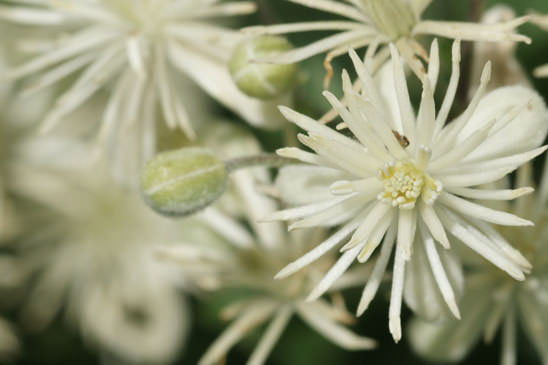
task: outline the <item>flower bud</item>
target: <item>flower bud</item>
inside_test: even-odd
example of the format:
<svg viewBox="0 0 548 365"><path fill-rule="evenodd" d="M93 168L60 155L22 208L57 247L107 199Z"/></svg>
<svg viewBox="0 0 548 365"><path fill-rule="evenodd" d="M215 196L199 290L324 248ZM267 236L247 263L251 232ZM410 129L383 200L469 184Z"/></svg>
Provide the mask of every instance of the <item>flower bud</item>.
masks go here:
<svg viewBox="0 0 548 365"><path fill-rule="evenodd" d="M191 147L161 153L147 163L143 169L141 177L141 187L146 203L155 210L164 215L181 216L191 214L207 206L217 200L225 190L228 175L224 163L209 151L203 148Z"/></svg>
<svg viewBox="0 0 548 365"><path fill-rule="evenodd" d="M272 99L280 96L291 89L296 78L298 68L296 64L276 64L255 62L288 51L293 47L290 44L285 38L276 36L260 36L260 37L244 41L237 47L230 61L229 68L233 79L240 90L249 96L261 99Z"/></svg>

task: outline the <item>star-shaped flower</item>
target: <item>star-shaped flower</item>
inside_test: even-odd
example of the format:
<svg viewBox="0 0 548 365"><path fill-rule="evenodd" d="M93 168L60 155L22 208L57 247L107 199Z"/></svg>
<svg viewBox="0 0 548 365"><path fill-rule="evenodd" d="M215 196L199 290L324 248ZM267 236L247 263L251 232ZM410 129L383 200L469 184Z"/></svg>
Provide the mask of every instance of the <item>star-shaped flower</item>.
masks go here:
<svg viewBox="0 0 548 365"><path fill-rule="evenodd" d="M228 70L228 62L234 48L245 37L240 33L212 23L216 19L253 12L256 6L250 2L232 2L189 0L104 0L97 1L71 0L44 1L14 1L0 5L0 18L49 32L55 39L27 42L32 47L34 57L7 73L12 78L33 77L23 94L32 93L73 77L69 85L43 120L42 131L50 130L62 119L101 91L107 90L109 97L105 107L95 119L101 120L98 140L100 147L112 149L127 141L127 135L135 135L145 160L151 157L155 149L155 131L158 109L169 128L181 128L190 138L195 135L192 123L204 112L195 113L193 101L196 90L185 91L190 80L210 95L255 125L268 126L273 120L274 105L266 104L246 96L235 87Z"/></svg>
<svg viewBox="0 0 548 365"><path fill-rule="evenodd" d="M463 40L492 42L506 40L530 42L530 38L514 33L514 29L528 20L527 16L496 24L481 24L461 22L433 21L421 19L425 10L432 0L347 0L343 1L327 0L288 0L294 3L331 13L347 19L343 20L304 22L266 26L248 27L246 31L253 34L281 34L314 31L339 31L339 32L307 45L268 59L268 61L278 63L293 63L328 51L325 63L327 70L332 73L330 62L333 58L347 53L349 48L359 48L372 45L376 48L380 45L395 44L401 54L416 73L421 74L424 69L417 56L428 61L428 54L417 40L418 36L425 34ZM377 60L378 64L382 64L389 57L390 53L387 48L383 48Z"/></svg>
<svg viewBox="0 0 548 365"><path fill-rule="evenodd" d="M354 51L349 52L363 86L362 93L354 91L348 73L343 70L343 85L348 107L344 107L334 95L326 91L324 95L344 121L338 128L349 128L351 137L285 107L280 108L286 118L308 132L299 136L299 140L316 153L312 153L296 148L280 149L278 154L323 167L327 172L315 181L329 192L321 194L313 188L294 192L301 206L274 213L270 218L277 220L297 220L291 228L345 224L328 239L281 271L278 278L287 277L316 260L351 235L350 239L342 249L343 255L313 291L308 299L319 298L356 259L360 262L367 262L377 247L382 246L372 276L364 291L357 313L363 313L376 292L394 246L395 250L389 326L395 341L401 338L400 315L406 265L413 257L414 246L423 245L432 272L443 297L455 316L459 315L454 293L435 242L449 249L448 232L516 279L522 280L531 267L528 261L505 240L494 234L491 224L528 227L532 222L509 213L489 208L474 200L510 200L531 192L531 188L526 187L513 190L485 190L476 186L498 180L544 151L546 147L538 147L545 138L548 127L548 112L542 100L534 91L521 87L502 88L484 96L484 90L489 79L490 65L485 66L480 87L464 113L448 124L447 120L459 79L459 41L453 47L453 73L442 105L437 114L433 95L438 75L437 43L433 42L429 75L423 79L423 91L418 115L414 113L409 97L403 67L396 47L391 44L394 98L386 98L379 92L370 72L371 59L363 63ZM300 175L306 175L308 167L296 166L291 174L284 174L292 182L284 185L295 187Z"/></svg>
<svg viewBox="0 0 548 365"><path fill-rule="evenodd" d="M13 183L9 185L9 190L32 204L23 214L25 231L16 245L18 264L15 268L19 274L33 279L28 296L21 309L24 325L38 332L48 325L60 313L64 313L72 325L80 330L85 340L103 353L131 363L170 363L178 353L188 329L188 320L184 298L178 291L178 281L168 270L153 259L153 245L158 242L173 243L181 237L177 222L159 216L150 211L135 192L121 187L114 182L105 166L90 166L84 163L90 150L73 141L50 137L25 140L17 148L17 153L10 170Z"/></svg>

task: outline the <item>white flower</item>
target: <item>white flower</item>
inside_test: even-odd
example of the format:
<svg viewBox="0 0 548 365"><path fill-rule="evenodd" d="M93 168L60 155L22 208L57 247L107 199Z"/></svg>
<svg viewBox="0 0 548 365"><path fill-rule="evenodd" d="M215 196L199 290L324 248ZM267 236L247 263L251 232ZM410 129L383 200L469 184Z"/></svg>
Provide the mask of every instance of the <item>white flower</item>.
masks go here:
<svg viewBox="0 0 548 365"><path fill-rule="evenodd" d="M257 192L258 181L266 182L268 177L266 169L256 169L252 171L239 171L232 174L234 192L220 200L220 204L209 208L195 218L191 218L186 224L196 228L193 235L186 236L184 244L158 248L158 255L165 260L178 263L186 278L190 278L198 287L208 291L234 287L249 289L250 294L226 307L221 314L224 320L234 319L200 359L200 364L217 364L225 357L229 350L251 331L268 323L247 363L252 364L263 364L279 339L293 316L298 316L312 328L332 342L348 350L371 349L376 341L355 334L342 325L352 322L353 317L337 304L322 300L311 303L304 300L316 279L321 275L319 270L312 269L283 281L277 281L272 278L278 269L308 247L322 231L304 232L300 235L284 233L279 223L256 224L257 218L274 210L275 206L273 201ZM333 287L333 291L363 283L364 271L347 274ZM231 217L224 212L226 197L231 203L230 210L235 211L235 205L240 206L241 217ZM228 151L237 152L237 141L245 141L242 135L231 141L227 139ZM250 224L253 229L252 234L237 218ZM224 132L219 135L237 136L237 130L228 134ZM333 257L324 257L328 267ZM250 144L245 149L254 149ZM203 226L201 233L196 230Z"/></svg>
<svg viewBox="0 0 548 365"><path fill-rule="evenodd" d="M356 49L371 45L373 49L391 42L395 44L412 69L419 74L423 72L423 67L417 56L428 61L428 54L416 39L420 35L426 34L464 40L479 41L499 41L506 40L530 42L530 38L513 33L515 28L527 21L526 17L519 18L506 22L489 25L459 22L430 21L421 19L424 11L432 0L347 0L343 1L325 0L288 0L294 3L324 11L346 18L345 20L321 21L251 27L245 29L251 34L281 34L312 31L340 31L334 35L329 36L308 45L269 59L269 61L279 63L293 63L327 51L325 66L332 73L330 62L333 58L347 53L349 48ZM381 65L389 56L389 51L385 48L381 52L377 61Z"/></svg>
<svg viewBox="0 0 548 365"><path fill-rule="evenodd" d="M312 153L296 148L279 149L279 155L298 159L330 170L331 179L321 179L325 193L322 199L272 214L270 219L297 220L291 227L298 228L344 224L335 234L308 253L286 267L278 274L279 278L287 277L316 260L351 234L350 239L342 249L344 253L309 296L310 300L319 298L356 259L360 262L366 262L384 239L374 270L363 294L357 313L362 314L374 295L384 274L393 246L395 251L389 319L390 330L396 342L401 337L400 314L407 262L412 259L413 247L423 244L432 273L445 301L455 316L459 317L455 294L435 243L449 249L448 232L516 279L522 280L531 267L528 261L506 241L494 236L491 224L521 226L533 225L530 221L505 212L488 208L472 200L510 200L531 192L529 187L512 190L487 190L474 187L497 180L547 149L538 147L545 138L548 127L548 112L542 100L534 91L521 87L502 88L483 96L489 78L490 64L485 67L480 87L465 112L451 123L446 123L458 83L459 67L459 42L453 45L453 74L442 105L436 116L433 93L438 75L437 43L433 42L429 75L423 79L423 91L418 116L413 112L402 65L396 47L391 45L395 99L385 99L378 91L369 71L370 59L364 65L354 51L350 53L363 87L361 94L354 91L348 74L343 70L343 86L349 108L344 107L334 95L324 91L325 96L344 121L338 128L348 128L353 136L348 137L288 108L280 108L286 118L309 133L299 135L299 140L316 153ZM306 197L307 189L298 189L301 201ZM286 177L299 176L300 168L295 166L292 174ZM319 197L316 190L311 199Z"/></svg>
<svg viewBox="0 0 548 365"><path fill-rule="evenodd" d="M195 134L190 121L200 116L187 113L193 108L192 100L188 100L181 88L189 78L213 97L241 115L251 123L267 127L273 121L268 112L274 106L251 99L237 90L226 67L232 50L243 38L242 34L211 23L217 18L254 12L255 4L248 2L229 2L193 0L112 0L89 1L83 0L40 1L16 1L0 6L0 17L9 21L54 31L57 39L44 41L26 42L27 51L31 45L35 56L25 63L10 71L8 75L14 79L35 75L24 93L31 93L57 83L71 76L77 77L58 99L56 104L44 118L42 130L50 130L62 119L103 89L109 89L109 99L103 111L95 118L102 120L98 136L99 145L105 149L107 144L123 144L129 131L136 130L139 135L137 139L148 153L148 159L154 153L156 110L160 109L163 119L170 128L181 128L190 138Z"/></svg>
<svg viewBox="0 0 548 365"><path fill-rule="evenodd" d="M24 323L36 331L48 325L62 308L66 308L65 315L81 332L84 338L106 354L130 363L170 363L178 353L188 329L188 320L185 303L177 289L178 281L168 270L153 259L152 248L154 244L176 242L181 235L177 222L156 215L147 208L134 191L124 189L116 184L102 166L89 166L81 163L89 151L78 143L57 139L39 139L26 141L18 149L18 155L11 168L12 184L8 187L17 194L38 204L34 209L26 211L27 229L17 248L21 255L19 268L24 274L36 276L36 280L22 309Z"/></svg>
<svg viewBox="0 0 548 365"><path fill-rule="evenodd" d="M548 31L548 15L534 14L531 17L531 22L539 26L543 29ZM548 77L548 64L546 64L537 68L536 68L534 72L535 76L540 77Z"/></svg>
<svg viewBox="0 0 548 365"><path fill-rule="evenodd" d="M439 323L430 323L418 320L411 322L409 336L413 348L421 355L432 360L445 362L449 361L456 362L462 360L483 335L485 341L492 342L498 330L502 331L501 365L517 364L518 323L538 352L542 363L548 362L548 317L545 310L548 302L548 246L546 240L548 236L546 208L548 188L547 169L545 173L539 193L521 199L512 205L504 204L508 210L531 218L536 224L534 229L521 229L505 227L499 231L503 237L515 243L533 263L533 270L524 282L517 282L480 263L468 263L471 271L467 280L467 289L460 303L462 310L463 318L460 322L452 320ZM527 164L526 168L520 170L518 179L521 183L532 184L531 166Z"/></svg>

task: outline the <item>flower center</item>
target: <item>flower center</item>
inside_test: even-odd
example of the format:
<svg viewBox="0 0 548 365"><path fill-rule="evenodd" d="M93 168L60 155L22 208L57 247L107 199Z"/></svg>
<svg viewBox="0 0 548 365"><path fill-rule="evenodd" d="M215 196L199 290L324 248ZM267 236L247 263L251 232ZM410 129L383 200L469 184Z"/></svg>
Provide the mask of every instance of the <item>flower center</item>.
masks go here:
<svg viewBox="0 0 548 365"><path fill-rule="evenodd" d="M409 35L416 23L415 16L408 2L404 0L361 0L367 16L369 17L377 29L393 40L396 40L403 36Z"/></svg>
<svg viewBox="0 0 548 365"><path fill-rule="evenodd" d="M378 175L384 185L384 191L378 194L378 199L389 203L394 207L398 207L402 209L410 209L414 208L417 198L422 195L423 200L428 204L432 204L437 198L442 190L442 183L433 179L422 170L418 168L414 162L410 161L399 161L395 162L386 163L383 168L379 170Z"/></svg>

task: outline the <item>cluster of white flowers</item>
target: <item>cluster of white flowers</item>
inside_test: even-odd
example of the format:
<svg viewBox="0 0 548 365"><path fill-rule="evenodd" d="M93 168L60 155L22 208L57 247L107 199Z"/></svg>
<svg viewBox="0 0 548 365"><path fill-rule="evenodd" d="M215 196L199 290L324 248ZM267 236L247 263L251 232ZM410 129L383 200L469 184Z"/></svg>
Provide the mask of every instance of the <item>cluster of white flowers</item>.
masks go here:
<svg viewBox="0 0 548 365"><path fill-rule="evenodd" d="M270 2L201 0L0 0L0 91L0 311L6 308L6 317L0 317L0 360L10 360L25 349L27 332L41 332L61 317L105 363L172 364L179 358L205 365L228 362L232 347L258 333L248 364L265 364L295 317L341 349L356 351L376 349L377 341L354 326L380 292L388 292L388 330L396 344L407 334L414 352L428 361L457 362L465 358L482 334L488 342L502 330L502 364L517 363L518 322L544 362L548 362L548 205L548 162L537 184L533 160L547 151L548 108L515 55L517 44L534 41L516 29L528 21L548 30L548 16L534 13L518 17L512 8L500 5L475 16L482 22L432 21L423 17L432 0L287 0L298 8L329 13L334 19L274 24ZM297 63L325 53L324 96L331 110L321 118L306 116L323 107L299 102L305 77ZM218 315L231 323L194 358L185 358L185 343L202 345L200 316L189 314L226 292L233 293ZM330 34L295 48L280 35L318 31ZM352 69L335 78L333 60L344 57ZM268 25L250 25L249 16L259 8ZM362 291L354 313L348 311L346 301ZM330 83L341 80L343 96L328 91ZM413 315L404 331L404 302ZM548 65L536 68L534 76L548 76ZM468 52L461 52L462 41L474 41Z"/></svg>

